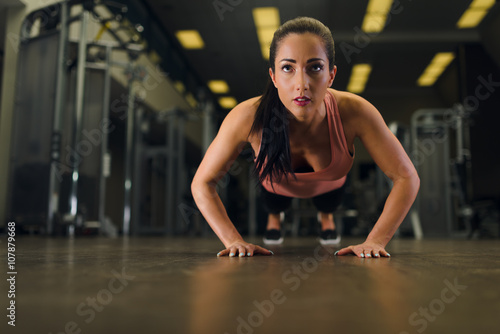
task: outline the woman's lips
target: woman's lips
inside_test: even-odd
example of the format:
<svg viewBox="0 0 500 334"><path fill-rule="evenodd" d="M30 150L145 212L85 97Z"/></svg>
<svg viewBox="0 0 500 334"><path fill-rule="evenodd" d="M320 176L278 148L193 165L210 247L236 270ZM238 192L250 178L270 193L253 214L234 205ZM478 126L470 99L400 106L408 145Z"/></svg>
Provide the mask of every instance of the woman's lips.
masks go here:
<svg viewBox="0 0 500 334"><path fill-rule="evenodd" d="M300 96L302 97L297 97L293 100L296 105L300 106L304 106L310 103L311 101L311 99L305 96Z"/></svg>

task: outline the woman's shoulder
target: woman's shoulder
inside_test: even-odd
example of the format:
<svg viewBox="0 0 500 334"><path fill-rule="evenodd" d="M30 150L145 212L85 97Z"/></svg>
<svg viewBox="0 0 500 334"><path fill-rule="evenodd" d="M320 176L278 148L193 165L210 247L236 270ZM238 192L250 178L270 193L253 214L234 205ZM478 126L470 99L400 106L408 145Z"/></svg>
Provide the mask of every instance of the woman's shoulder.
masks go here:
<svg viewBox="0 0 500 334"><path fill-rule="evenodd" d="M248 137L254 120L256 111L259 104L260 96L251 98L240 103L231 110L226 116L223 122L222 127L228 127L236 131L242 136Z"/></svg>
<svg viewBox="0 0 500 334"><path fill-rule="evenodd" d="M360 96L346 91L342 91L329 88L328 90L334 97L336 101L338 108L340 112L347 111L353 111L370 106L370 103L365 99Z"/></svg>
<svg viewBox="0 0 500 334"><path fill-rule="evenodd" d="M369 101L358 95L349 92L330 89L329 90L334 96L337 103L338 109L346 135L352 136L356 136L365 131L367 127L371 127L380 116L379 112Z"/></svg>
<svg viewBox="0 0 500 334"><path fill-rule="evenodd" d="M244 101L235 106L227 115L224 121L235 122L239 123L248 122L251 118L252 124L259 103L260 97L255 97Z"/></svg>
<svg viewBox="0 0 500 334"><path fill-rule="evenodd" d="M345 91L336 90L328 88L328 91L333 94L337 104L339 112L343 120L351 120L355 118L362 117L374 112L378 112L374 106L368 101L362 97L358 95Z"/></svg>

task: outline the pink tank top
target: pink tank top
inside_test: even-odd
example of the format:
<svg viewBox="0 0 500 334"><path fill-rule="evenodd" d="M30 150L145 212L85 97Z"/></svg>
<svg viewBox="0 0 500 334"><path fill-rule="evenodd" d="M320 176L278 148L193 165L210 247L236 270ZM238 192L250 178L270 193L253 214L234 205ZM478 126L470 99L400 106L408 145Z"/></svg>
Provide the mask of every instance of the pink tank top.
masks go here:
<svg viewBox="0 0 500 334"><path fill-rule="evenodd" d="M273 182L273 189L268 177L262 184L265 189L270 192L289 197L302 198L309 198L332 191L339 188L344 185L347 174L353 165L354 156L350 154L346 141L342 124L336 101L334 96L328 89L325 98L326 111L330 136L331 158L331 162L326 168L315 172L299 173L295 173L296 179L290 174L287 181L284 177L280 182Z"/></svg>

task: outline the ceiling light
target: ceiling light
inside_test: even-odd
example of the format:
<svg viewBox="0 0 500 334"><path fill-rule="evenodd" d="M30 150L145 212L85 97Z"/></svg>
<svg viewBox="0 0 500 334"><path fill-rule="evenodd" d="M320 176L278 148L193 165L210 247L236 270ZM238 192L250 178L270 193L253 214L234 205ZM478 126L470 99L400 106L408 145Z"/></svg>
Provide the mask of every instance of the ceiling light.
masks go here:
<svg viewBox="0 0 500 334"><path fill-rule="evenodd" d="M274 7L259 7L252 9L253 17L256 28L261 50L262 55L264 59L269 59L269 48L273 38L274 33L280 25L280 19L279 12L278 8Z"/></svg>
<svg viewBox="0 0 500 334"><path fill-rule="evenodd" d="M362 30L367 33L376 33L382 31L385 25L386 21L386 15L374 14L367 14L364 19L363 22L362 26Z"/></svg>
<svg viewBox="0 0 500 334"><path fill-rule="evenodd" d="M477 26L481 22L488 12L491 7L495 4L495 0L474 0L463 14L457 23L457 28L473 28Z"/></svg>
<svg viewBox="0 0 500 334"><path fill-rule="evenodd" d="M149 53L149 57L150 61L154 64L158 64L161 63L161 58L158 53L154 50L151 50Z"/></svg>
<svg viewBox="0 0 500 334"><path fill-rule="evenodd" d="M276 27L280 25L280 20L279 11L277 7L258 7L253 9L252 13L256 27Z"/></svg>
<svg viewBox="0 0 500 334"><path fill-rule="evenodd" d="M387 16L392 6L393 0L370 0L368 4L365 16L363 20L362 26L362 30L367 33L375 33L379 32L383 30L386 24Z"/></svg>
<svg viewBox="0 0 500 334"><path fill-rule="evenodd" d="M388 13L391 7L393 0L370 0L368 5L367 8L367 12L374 13Z"/></svg>
<svg viewBox="0 0 500 334"><path fill-rule="evenodd" d="M212 80L208 82L208 86L213 93L216 94L224 94L228 92L229 91L229 87L226 81L220 80Z"/></svg>
<svg viewBox="0 0 500 334"><path fill-rule="evenodd" d="M417 81L418 86L432 86L447 67L455 57L454 53L448 52L441 53L437 53Z"/></svg>
<svg viewBox="0 0 500 334"><path fill-rule="evenodd" d="M365 90L366 82L367 82L372 69L372 66L369 64L358 64L353 66L350 79L347 87L347 91L358 94L361 93Z"/></svg>
<svg viewBox="0 0 500 334"><path fill-rule="evenodd" d="M196 108L198 106L198 102L194 97L192 93L187 93L185 96L185 98L188 103L192 108Z"/></svg>
<svg viewBox="0 0 500 334"><path fill-rule="evenodd" d="M235 98L233 97L222 97L218 100L221 107L226 109L230 109L234 108L237 104L237 102Z"/></svg>
<svg viewBox="0 0 500 334"><path fill-rule="evenodd" d="M197 30L180 30L175 33L178 39L182 46L186 49L200 49L204 47L204 43L202 38L201 37L201 36Z"/></svg>
<svg viewBox="0 0 500 334"><path fill-rule="evenodd" d="M469 9L468 11L467 9L457 23L457 27L460 28L473 28L477 26L482 20L487 13L487 11L485 10L473 10Z"/></svg>
<svg viewBox="0 0 500 334"><path fill-rule="evenodd" d="M431 63L439 66L443 66L446 67L455 57L453 53L451 52L444 52L440 53L437 53L433 59Z"/></svg>
<svg viewBox="0 0 500 334"><path fill-rule="evenodd" d="M276 29L275 27L258 27L257 29L257 33L259 40L261 44L266 44L270 46L271 43Z"/></svg>
<svg viewBox="0 0 500 334"><path fill-rule="evenodd" d="M470 4L470 8L490 8L495 4L496 0L475 0Z"/></svg>
<svg viewBox="0 0 500 334"><path fill-rule="evenodd" d="M175 89L180 93L183 94L185 91L186 90L184 84L183 85L182 81L175 81L174 84Z"/></svg>

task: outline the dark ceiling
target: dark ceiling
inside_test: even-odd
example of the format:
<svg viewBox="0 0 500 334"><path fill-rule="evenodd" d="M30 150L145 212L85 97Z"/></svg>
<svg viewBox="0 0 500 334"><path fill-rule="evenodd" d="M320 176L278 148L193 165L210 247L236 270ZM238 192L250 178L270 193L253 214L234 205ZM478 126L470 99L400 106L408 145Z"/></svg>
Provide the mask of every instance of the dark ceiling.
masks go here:
<svg viewBox="0 0 500 334"><path fill-rule="evenodd" d="M230 87L229 95L235 97L239 102L261 94L268 78L267 62L262 58L251 11L256 7L276 6L280 12L281 23L298 16L309 16L319 19L331 29L336 43L336 62L338 73L332 88L345 90L349 79L352 65L359 62L369 62L374 66L366 88L365 93L375 93L379 91L409 91L423 89L416 86L416 81L436 52L455 51L458 44L466 42L476 42L480 40L478 32L474 29L456 29L456 23L472 0L394 0L399 4L390 15L390 20L384 30L379 34L369 36L359 33L368 1L363 0L216 0L228 5L230 9L219 15L215 9L213 0L193 0L189 1L169 0L144 0L154 12L167 31L173 34L176 30L191 29L198 29L205 43L205 48L200 50L184 50L185 56L203 80L222 79L227 81Z"/></svg>

